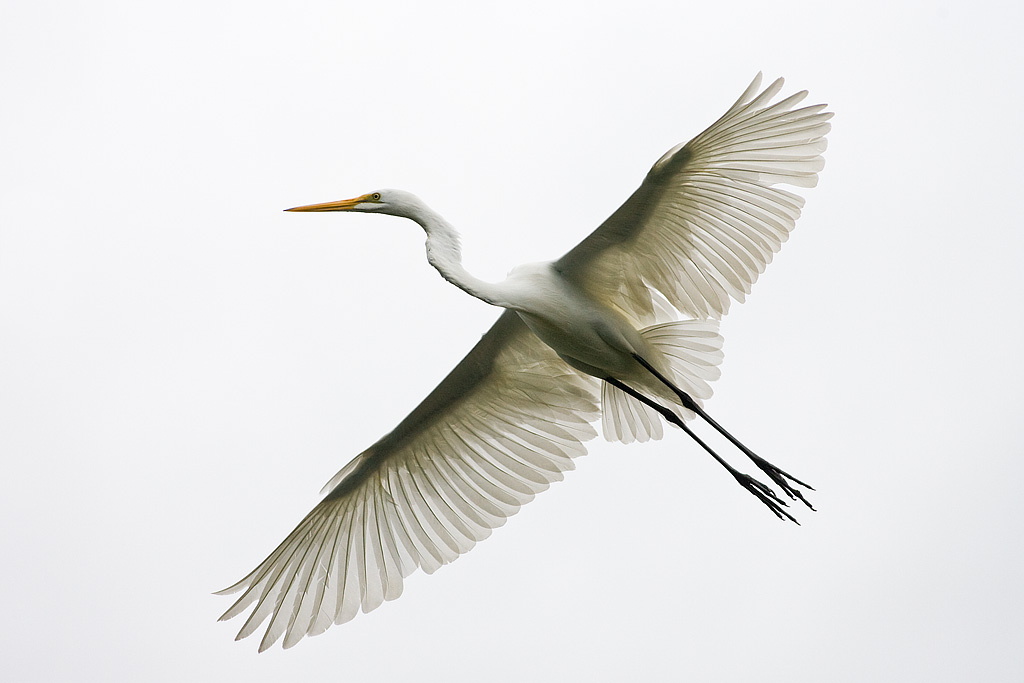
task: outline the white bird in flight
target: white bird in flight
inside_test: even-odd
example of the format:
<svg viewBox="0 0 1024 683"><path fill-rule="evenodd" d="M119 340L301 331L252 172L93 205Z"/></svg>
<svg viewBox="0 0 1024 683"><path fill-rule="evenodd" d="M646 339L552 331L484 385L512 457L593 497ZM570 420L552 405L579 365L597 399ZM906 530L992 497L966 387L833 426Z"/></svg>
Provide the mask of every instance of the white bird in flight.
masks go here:
<svg viewBox="0 0 1024 683"><path fill-rule="evenodd" d="M597 435L591 424L600 417L605 438L626 443L662 438L661 418L682 429L779 518L795 521L774 489L729 465L685 424L697 415L730 440L789 498L807 503L798 487L811 488L746 448L702 410L723 357L717 321L735 299L741 302L794 227L804 200L776 185L816 186L832 115L823 104L798 108L806 90L771 104L784 82L780 78L760 93L761 73L720 119L690 142L674 147L655 163L639 188L602 225L559 260L516 267L500 284L481 281L462 268L458 232L410 192L384 189L352 199L288 209L306 212L348 211L380 213L409 218L425 229L427 258L448 282L505 312L462 361L397 427L348 463L324 488L326 495L256 570L220 594L243 593L220 620L230 619L253 607L236 639L249 636L271 619L258 650L264 651L283 636L285 648L400 596L405 578L419 566L429 574L468 551L574 464L572 459L586 453L583 443Z"/></svg>

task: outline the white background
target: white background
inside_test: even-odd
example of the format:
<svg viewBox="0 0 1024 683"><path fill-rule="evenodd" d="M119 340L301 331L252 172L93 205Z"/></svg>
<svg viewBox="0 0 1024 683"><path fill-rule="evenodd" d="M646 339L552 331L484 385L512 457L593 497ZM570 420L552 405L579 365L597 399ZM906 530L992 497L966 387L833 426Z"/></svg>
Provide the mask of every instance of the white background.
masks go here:
<svg viewBox="0 0 1024 683"><path fill-rule="evenodd" d="M0 649L5 680L374 680L1017 681L1024 679L1024 533L1021 329L1022 11L1007 2L566 3L328 2L35 2L0 6ZM497 313L444 283L423 259L421 230L411 222L381 216L285 214L281 209L398 186L415 192L464 231L468 269L493 280L519 262L557 257L617 208L665 149L700 132L730 106L759 69L836 111L825 169L792 238L744 303L723 321L727 356L709 411L755 449L818 488L801 527L779 522L681 434L630 448L596 441L577 469L465 557L432 576L412 575L401 599L289 650L256 654L257 639L231 642L242 620L215 622L231 601L210 595L249 572L314 504L319 487L347 460L393 427L472 345Z"/></svg>

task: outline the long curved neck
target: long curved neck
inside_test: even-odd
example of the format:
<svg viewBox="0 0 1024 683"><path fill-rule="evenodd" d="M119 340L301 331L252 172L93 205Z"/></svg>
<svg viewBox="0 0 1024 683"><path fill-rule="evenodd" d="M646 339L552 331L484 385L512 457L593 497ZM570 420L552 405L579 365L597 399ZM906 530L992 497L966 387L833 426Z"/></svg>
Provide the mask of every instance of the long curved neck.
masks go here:
<svg viewBox="0 0 1024 683"><path fill-rule="evenodd" d="M459 233L443 218L424 204L420 203L406 216L422 226L427 236L426 249L428 262L441 274L444 279L473 296L493 305L505 307L511 306L502 283L492 283L481 280L472 275L463 267Z"/></svg>

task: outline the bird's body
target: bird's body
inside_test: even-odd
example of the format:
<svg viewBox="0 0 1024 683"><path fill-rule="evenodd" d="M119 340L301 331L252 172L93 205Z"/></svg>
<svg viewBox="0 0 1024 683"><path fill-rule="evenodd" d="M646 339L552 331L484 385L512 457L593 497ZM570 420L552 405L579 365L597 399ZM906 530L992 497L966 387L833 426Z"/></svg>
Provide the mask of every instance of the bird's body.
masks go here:
<svg viewBox="0 0 1024 683"><path fill-rule="evenodd" d="M630 354L636 353L658 359L657 364L662 365L660 357L621 313L602 305L576 284L562 275L552 261L518 265L503 282L489 285L483 299L493 304L516 312L529 329L571 366L587 374L601 378L609 376L646 383L650 377ZM442 268L442 275L451 282L457 282Z"/></svg>
<svg viewBox="0 0 1024 683"><path fill-rule="evenodd" d="M356 211L384 213L411 219L424 228L428 261L447 280L473 296L507 310L467 356L416 409L391 432L346 465L325 487L326 495L282 544L247 577L223 593L245 590L222 620L255 605L238 638L250 635L270 616L261 651L283 636L285 648L401 594L402 579L419 566L430 573L472 547L573 464L571 459L586 452L581 443L596 434L589 423L601 417L606 439L628 442L662 437L662 419L685 431L777 516L795 521L770 487L732 468L684 423L697 414L728 438L791 499L806 502L798 488L806 485L751 452L702 410L722 357L716 319L727 311L730 298L741 300L794 225L803 200L773 186L778 183L813 186L821 166L829 115L822 105L793 109L806 92L769 105L782 84L781 78L756 97L760 75L725 116L689 143L673 148L654 165L641 187L595 232L559 260L516 267L502 283L484 282L464 270L456 229L414 195L400 190L381 190L355 199L301 207L293 211Z"/></svg>

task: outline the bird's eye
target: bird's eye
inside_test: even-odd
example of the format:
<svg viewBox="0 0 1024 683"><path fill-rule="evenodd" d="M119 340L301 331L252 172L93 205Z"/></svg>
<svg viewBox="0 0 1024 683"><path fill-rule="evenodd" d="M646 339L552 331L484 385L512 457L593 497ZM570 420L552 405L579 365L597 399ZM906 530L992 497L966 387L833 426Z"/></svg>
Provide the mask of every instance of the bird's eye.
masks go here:
<svg viewBox="0 0 1024 683"><path fill-rule="evenodd" d="M381 198L381 194L379 193L372 193L371 198L375 201L379 201Z"/></svg>

